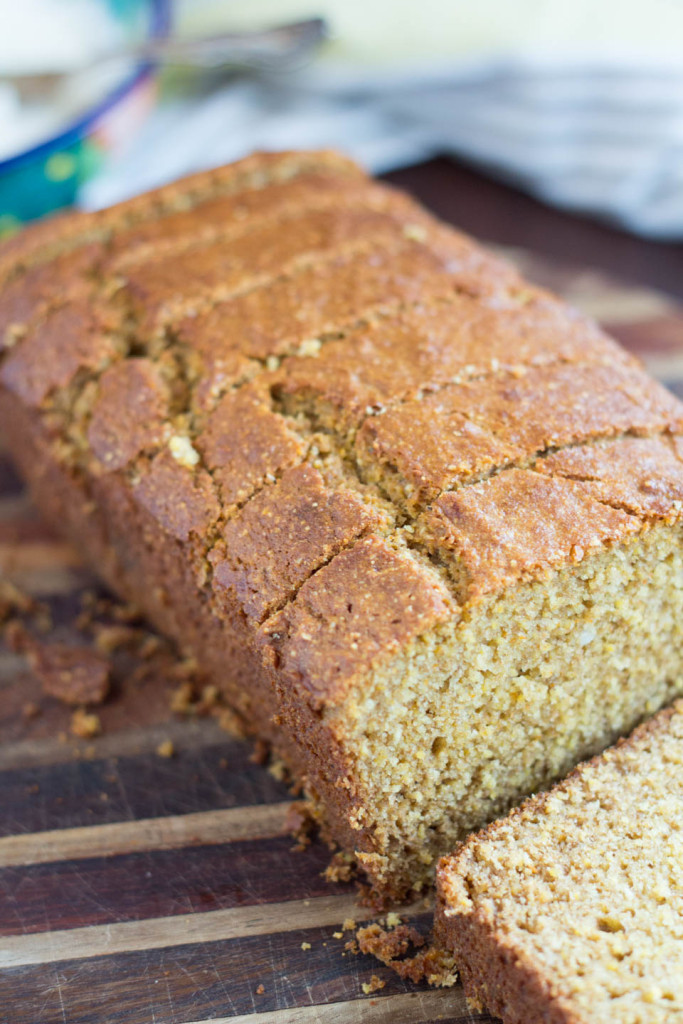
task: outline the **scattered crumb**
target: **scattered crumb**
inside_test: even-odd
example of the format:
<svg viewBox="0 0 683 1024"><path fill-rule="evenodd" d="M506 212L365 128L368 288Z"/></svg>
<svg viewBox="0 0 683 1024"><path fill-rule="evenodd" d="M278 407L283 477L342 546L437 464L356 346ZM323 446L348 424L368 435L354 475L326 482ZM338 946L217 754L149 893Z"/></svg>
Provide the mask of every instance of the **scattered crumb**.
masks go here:
<svg viewBox="0 0 683 1024"><path fill-rule="evenodd" d="M49 632L54 628L54 624L51 612L49 608L39 605L33 615L33 623L36 629L40 633L45 634Z"/></svg>
<svg viewBox="0 0 683 1024"><path fill-rule="evenodd" d="M347 882L353 879L356 874L356 862L352 854L341 851L334 854L328 866L323 873L324 878L329 882Z"/></svg>
<svg viewBox="0 0 683 1024"><path fill-rule="evenodd" d="M284 825L284 831L290 834L298 841L294 849L298 851L305 849L310 843L310 835L315 827L315 822L311 816L309 804L305 801L295 801L289 806Z"/></svg>
<svg viewBox="0 0 683 1024"><path fill-rule="evenodd" d="M398 914L394 912L389 912L386 917L386 925L388 929L392 929L397 927L402 924L402 921Z"/></svg>
<svg viewBox="0 0 683 1024"><path fill-rule="evenodd" d="M174 679L191 681L194 689L198 677L201 674L195 658L187 657L175 661L170 670Z"/></svg>
<svg viewBox="0 0 683 1024"><path fill-rule="evenodd" d="M207 684L202 688L200 702L207 710L217 706L220 702L220 692L217 686L213 684Z"/></svg>
<svg viewBox="0 0 683 1024"><path fill-rule="evenodd" d="M116 600L107 598L98 600L97 605L98 613L103 614L109 613L115 619L120 622L125 622L129 623L142 621L144 617L140 609L135 605L131 603L122 603Z"/></svg>
<svg viewBox="0 0 683 1024"><path fill-rule="evenodd" d="M38 717L41 713L41 707L36 703L31 701L24 704L22 710L22 716L28 720Z"/></svg>
<svg viewBox="0 0 683 1024"><path fill-rule="evenodd" d="M78 708L73 713L70 725L70 730L73 735L80 738L88 739L101 734L101 722L97 714L87 712L84 708Z"/></svg>
<svg viewBox="0 0 683 1024"><path fill-rule="evenodd" d="M343 921L342 929L344 932L349 931L355 931L357 925L354 919L348 918Z"/></svg>
<svg viewBox="0 0 683 1024"><path fill-rule="evenodd" d="M141 643L137 653L141 659L147 661L164 649L165 644L162 638L154 634L148 634Z"/></svg>
<svg viewBox="0 0 683 1024"><path fill-rule="evenodd" d="M23 592L14 584L6 579L0 579L0 623L5 622L13 617L17 615L25 615L31 613L36 607L34 600Z"/></svg>
<svg viewBox="0 0 683 1024"><path fill-rule="evenodd" d="M402 979L417 982L426 980L429 985L439 987L450 987L456 983L457 975L452 955L433 945L426 945L426 939L415 928L402 924L388 931L375 923L358 929L356 936L360 952L374 956L382 963L389 967ZM412 948L420 951L411 956L406 956Z"/></svg>
<svg viewBox="0 0 683 1024"><path fill-rule="evenodd" d="M157 746L156 751L157 755L163 758L172 758L175 754L175 748L173 742L169 739L163 741Z"/></svg>
<svg viewBox="0 0 683 1024"><path fill-rule="evenodd" d="M333 933L333 938L337 939L341 939L344 937L344 933L338 931Z"/></svg>
<svg viewBox="0 0 683 1024"><path fill-rule="evenodd" d="M39 679L44 693L70 705L99 704L103 702L109 690L111 667L109 661L100 654L85 647L70 646L62 644L42 644L32 640L27 655L30 666Z"/></svg>
<svg viewBox="0 0 683 1024"><path fill-rule="evenodd" d="M302 942L301 945L301 949L305 951L310 949L312 948L310 943L306 942Z"/></svg>
<svg viewBox="0 0 683 1024"><path fill-rule="evenodd" d="M266 764L270 755L270 745L266 742L262 740L256 740L253 746L253 749L249 759L252 763L260 765Z"/></svg>
<svg viewBox="0 0 683 1024"><path fill-rule="evenodd" d="M402 925L391 931L384 930L377 922L357 929L356 937L361 952L373 955L383 963L389 965L393 960L406 954L412 946L419 948L424 945L425 939L417 930L407 925Z"/></svg>
<svg viewBox="0 0 683 1024"><path fill-rule="evenodd" d="M283 761L279 759L274 759L268 766L268 772L276 781L283 782L287 781L289 774L287 767Z"/></svg>
<svg viewBox="0 0 683 1024"><path fill-rule="evenodd" d="M170 706L172 711L178 714L188 715L192 713L193 704L195 695L193 683L186 681L174 690L171 696Z"/></svg>
<svg viewBox="0 0 683 1024"><path fill-rule="evenodd" d="M265 988L263 984L261 984L256 988L256 993L257 995L261 995L265 993Z"/></svg>
<svg viewBox="0 0 683 1024"><path fill-rule="evenodd" d="M125 624L103 625L98 623L95 628L95 647L101 654L109 656L119 649L136 647L140 640L140 630Z"/></svg>
<svg viewBox="0 0 683 1024"><path fill-rule="evenodd" d="M232 736L236 738L244 738L246 734L243 723L237 715L229 708L222 708L217 716L217 720L219 727Z"/></svg>
<svg viewBox="0 0 683 1024"><path fill-rule="evenodd" d="M365 994L368 995L384 988L386 983L377 976L374 973L371 977L369 982L362 984L362 989Z"/></svg>
<svg viewBox="0 0 683 1024"><path fill-rule="evenodd" d="M458 976L453 957L450 953L436 946L430 945L413 957L399 963L388 965L402 978L417 982L424 980L432 987L451 987L457 983Z"/></svg>
<svg viewBox="0 0 683 1024"><path fill-rule="evenodd" d="M8 648L12 653L19 654L25 654L29 647L31 642L30 635L23 624L17 619L13 619L7 623L4 634Z"/></svg>

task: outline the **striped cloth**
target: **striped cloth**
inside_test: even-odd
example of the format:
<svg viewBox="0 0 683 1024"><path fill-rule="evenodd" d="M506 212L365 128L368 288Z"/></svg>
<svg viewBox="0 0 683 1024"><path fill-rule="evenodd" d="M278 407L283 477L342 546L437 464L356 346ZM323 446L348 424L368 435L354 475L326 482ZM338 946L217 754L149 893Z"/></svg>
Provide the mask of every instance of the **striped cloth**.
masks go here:
<svg viewBox="0 0 683 1024"><path fill-rule="evenodd" d="M338 146L376 172L384 171L440 153L453 153L555 205L609 219L637 233L670 240L683 238L683 60L649 58L626 53L617 56L527 55L445 64L404 74L370 75L320 64L296 76L270 81L242 80L201 97L162 104L128 154L88 185L81 200L87 209L107 205L188 172L235 159L254 149Z"/></svg>

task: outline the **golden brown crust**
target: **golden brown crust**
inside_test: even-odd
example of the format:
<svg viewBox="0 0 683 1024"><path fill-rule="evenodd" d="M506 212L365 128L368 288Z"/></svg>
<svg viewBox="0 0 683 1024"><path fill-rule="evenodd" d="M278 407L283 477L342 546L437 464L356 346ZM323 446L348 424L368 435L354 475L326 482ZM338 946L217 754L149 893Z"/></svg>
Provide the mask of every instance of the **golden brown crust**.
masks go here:
<svg viewBox="0 0 683 1024"><path fill-rule="evenodd" d="M168 390L156 364L149 359L138 357L115 364L105 371L99 381L98 393L93 405L87 436L91 451L106 470L122 469L142 452L159 446L167 434L170 415Z"/></svg>
<svg viewBox="0 0 683 1024"><path fill-rule="evenodd" d="M637 438L627 437L610 443L568 449L554 453L537 464L538 471L575 481L583 492L598 501L621 508L634 515L666 517L677 511L683 498L683 460L676 444L680 439L667 437Z"/></svg>
<svg viewBox="0 0 683 1024"><path fill-rule="evenodd" d="M260 384L248 384L238 390L227 393L208 417L204 428L197 438L196 444L221 491L222 502L227 507L242 503L264 484L273 483L284 470L299 463L305 453L305 445L288 423L270 408L264 389Z"/></svg>
<svg viewBox="0 0 683 1024"><path fill-rule="evenodd" d="M381 538L371 537L342 552L301 587L295 601L263 624L262 634L271 651L281 685L299 694L314 707L328 705L345 692L352 678L366 672L378 658L385 659L455 613L450 595L439 579L406 554L397 553Z"/></svg>
<svg viewBox="0 0 683 1024"><path fill-rule="evenodd" d="M395 467L408 484L428 501L440 493L498 466L521 463L546 450L629 432L646 434L683 428L679 402L636 367L569 364L534 368L515 376L499 379L482 379L445 387L376 416L368 417L359 432L358 443L378 461Z"/></svg>
<svg viewBox="0 0 683 1024"><path fill-rule="evenodd" d="M114 311L94 306L88 297L79 297L42 309L38 306L38 312L10 350L0 369L0 381L2 386L18 395L27 405L40 407L56 389L65 389L80 371L102 369L121 350L114 332L118 324Z"/></svg>
<svg viewBox="0 0 683 1024"><path fill-rule="evenodd" d="M199 537L205 536L220 516L220 508L212 479L206 471L183 466L167 449L158 453L141 472L140 477L132 483L132 492L136 501L147 510L162 529L180 541L187 541L193 534Z"/></svg>
<svg viewBox="0 0 683 1024"><path fill-rule="evenodd" d="M78 541L110 585L139 602L154 621L200 658L252 731L274 740L325 804L333 833L345 844L373 856L375 838L352 817L362 798L348 758L324 713L398 652L417 649L425 635L460 620L463 605L504 586L571 564L591 548L628 540L655 520L673 521L680 512L681 476L673 432L683 428L682 406L650 381L639 367L594 325L520 279L516 272L463 236L440 225L410 199L374 183L342 156L288 153L258 155L97 214L67 216L36 227L0 250L0 323L6 351L0 369L1 416L17 458L47 513ZM630 470L628 444L650 443L647 472Z"/></svg>
<svg viewBox="0 0 683 1024"><path fill-rule="evenodd" d="M586 554L609 542L623 541L642 529L641 521L625 512L595 500L573 481L545 476L530 470L512 469L488 480L441 496L423 518L424 527L435 550L454 558L457 571L466 578L459 580L462 601L472 601L524 578L538 577L559 566L580 562Z"/></svg>
<svg viewBox="0 0 683 1024"><path fill-rule="evenodd" d="M236 603L249 616L261 621L288 600L292 600L298 589L318 569L372 528L379 525L379 518L352 493L343 493L326 486L320 473L308 464L286 469L279 481L259 493L221 529L221 543L211 552L210 561L214 569L214 588L225 598Z"/></svg>

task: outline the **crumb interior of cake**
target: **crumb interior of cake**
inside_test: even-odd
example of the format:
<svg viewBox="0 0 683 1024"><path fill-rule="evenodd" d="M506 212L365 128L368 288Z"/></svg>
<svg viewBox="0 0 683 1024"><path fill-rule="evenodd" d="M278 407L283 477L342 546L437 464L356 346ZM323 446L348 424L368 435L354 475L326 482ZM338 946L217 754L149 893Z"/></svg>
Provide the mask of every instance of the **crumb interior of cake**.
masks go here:
<svg viewBox="0 0 683 1024"><path fill-rule="evenodd" d="M354 816L359 827L372 827L380 845L376 852L359 856L374 878L431 879L436 857L448 852L471 829L507 811L521 796L547 786L582 759L601 750L681 691L683 680L683 557L679 528L655 527L630 543L605 551L540 581L514 587L502 595L474 606L461 620L424 637L356 688L342 705L326 714L352 759L362 795Z"/></svg>
<svg viewBox="0 0 683 1024"><path fill-rule="evenodd" d="M552 981L552 990L583 1017L583 1010L594 1020L618 1020L627 1024L661 1024L679 1019L683 1009L683 869L680 854L680 824L683 813L683 707L679 706L663 728L647 729L641 739L612 750L596 764L590 765L548 796L496 826L494 832L473 843L458 860L455 877L445 874L445 893L455 884L466 906L472 906L539 973Z"/></svg>

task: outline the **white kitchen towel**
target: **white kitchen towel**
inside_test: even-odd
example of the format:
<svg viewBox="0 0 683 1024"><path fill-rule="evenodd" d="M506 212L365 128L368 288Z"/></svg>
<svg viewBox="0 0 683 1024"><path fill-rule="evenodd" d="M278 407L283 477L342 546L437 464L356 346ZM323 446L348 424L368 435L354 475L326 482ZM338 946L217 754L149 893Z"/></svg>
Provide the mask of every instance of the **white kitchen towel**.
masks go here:
<svg viewBox="0 0 683 1024"><path fill-rule="evenodd" d="M126 155L110 165L83 190L82 203L87 209L104 206L189 172L233 160L253 150L327 146L340 148L378 173L442 152L460 156L558 206L608 219L638 233L664 239L683 239L683 39L673 39L671 47L613 48L516 47L514 52L468 54L410 63L377 64L324 59L297 73L267 80L237 79L212 92L162 103Z"/></svg>

